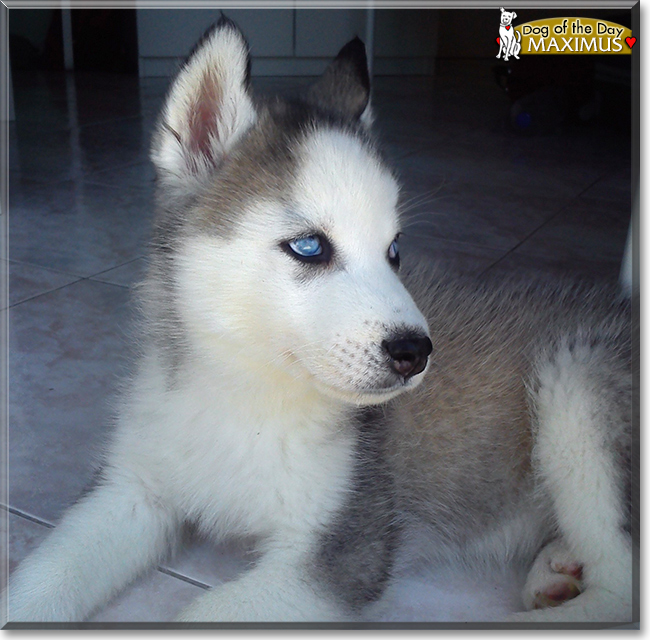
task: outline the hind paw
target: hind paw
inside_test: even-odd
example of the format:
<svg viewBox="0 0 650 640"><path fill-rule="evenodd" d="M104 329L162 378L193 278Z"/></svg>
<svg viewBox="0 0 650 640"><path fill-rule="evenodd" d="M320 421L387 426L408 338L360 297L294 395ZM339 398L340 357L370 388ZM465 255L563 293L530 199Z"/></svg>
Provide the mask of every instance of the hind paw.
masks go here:
<svg viewBox="0 0 650 640"><path fill-rule="evenodd" d="M524 590L524 604L527 609L539 609L557 606L578 596L582 591L582 566L571 555L561 541L555 540L543 548L535 560L528 576Z"/></svg>
<svg viewBox="0 0 650 640"><path fill-rule="evenodd" d="M533 593L532 602L528 604L528 608L535 609L539 609L556 606L576 597L581 593L581 588L580 584L569 576L562 575L560 580L557 580L551 584L543 585L541 589L538 589Z"/></svg>

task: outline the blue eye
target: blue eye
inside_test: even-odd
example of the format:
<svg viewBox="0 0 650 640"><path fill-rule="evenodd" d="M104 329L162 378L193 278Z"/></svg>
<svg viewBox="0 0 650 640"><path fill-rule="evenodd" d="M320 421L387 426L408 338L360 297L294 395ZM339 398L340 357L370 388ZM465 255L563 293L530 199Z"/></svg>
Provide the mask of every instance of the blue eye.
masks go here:
<svg viewBox="0 0 650 640"><path fill-rule="evenodd" d="M310 258L323 254L323 248L320 239L316 236L306 236L308 237L299 238L288 242L289 248L296 254L301 257Z"/></svg>
<svg viewBox="0 0 650 640"><path fill-rule="evenodd" d="M310 263L328 264L332 256L332 248L325 236L313 234L313 235L304 236L280 243L280 247L293 258L301 262Z"/></svg>
<svg viewBox="0 0 650 640"><path fill-rule="evenodd" d="M400 262L399 253L399 245L398 240L396 237L391 244L388 250L388 259L391 264L396 267L399 267Z"/></svg>

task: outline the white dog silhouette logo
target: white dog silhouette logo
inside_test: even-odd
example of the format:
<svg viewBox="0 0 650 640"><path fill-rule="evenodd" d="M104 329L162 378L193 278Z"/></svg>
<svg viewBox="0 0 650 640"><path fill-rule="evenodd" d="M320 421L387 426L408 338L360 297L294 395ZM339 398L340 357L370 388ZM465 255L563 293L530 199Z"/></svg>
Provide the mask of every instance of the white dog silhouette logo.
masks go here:
<svg viewBox="0 0 650 640"><path fill-rule="evenodd" d="M503 61L508 61L510 55L514 56L514 58L519 59L519 53L521 49L521 35L512 27L512 22L518 15L514 12L508 12L501 6L501 18L499 30L499 37L496 39L500 46L498 55L495 57L500 58L503 52Z"/></svg>

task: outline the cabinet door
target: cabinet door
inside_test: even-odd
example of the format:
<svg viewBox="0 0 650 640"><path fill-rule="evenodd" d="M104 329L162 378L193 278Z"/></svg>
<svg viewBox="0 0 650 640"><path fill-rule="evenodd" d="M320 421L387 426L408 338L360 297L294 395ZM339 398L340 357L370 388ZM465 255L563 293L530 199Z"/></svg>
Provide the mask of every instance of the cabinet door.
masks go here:
<svg viewBox="0 0 650 640"><path fill-rule="evenodd" d="M295 56L300 57L331 57L337 54L341 47L357 35L364 40L366 27L366 17L367 13L365 9L296 9L296 45Z"/></svg>
<svg viewBox="0 0 650 640"><path fill-rule="evenodd" d="M170 58L186 56L205 30L222 15L219 9L202 10L188 9L139 9L137 13L139 53L140 58ZM253 56L268 57L283 57L293 55L293 9L227 9L223 12L238 24L248 39Z"/></svg>

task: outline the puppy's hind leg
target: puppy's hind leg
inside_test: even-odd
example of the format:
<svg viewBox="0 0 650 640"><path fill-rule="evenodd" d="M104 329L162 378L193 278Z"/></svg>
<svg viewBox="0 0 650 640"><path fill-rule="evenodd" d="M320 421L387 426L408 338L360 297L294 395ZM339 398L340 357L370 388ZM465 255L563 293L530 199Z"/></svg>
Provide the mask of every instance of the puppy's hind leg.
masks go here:
<svg viewBox="0 0 650 640"><path fill-rule="evenodd" d="M39 548L20 565L10 579L8 587L8 622L58 622L81 621L145 569L156 562L166 550L173 534L175 518L151 497L137 478L113 474L114 478L97 488L68 511L61 522Z"/></svg>
<svg viewBox="0 0 650 640"><path fill-rule="evenodd" d="M582 568L583 593L560 606L514 615L511 620L537 622L631 622L633 617L633 557L627 494L629 482L630 410L630 372L603 348L586 341L563 345L538 368L538 388L534 393L537 433L534 456L541 483L550 496L563 546L561 564ZM534 594L527 594L529 603L535 602ZM559 561L550 554L549 562ZM540 569L537 562L532 571Z"/></svg>

